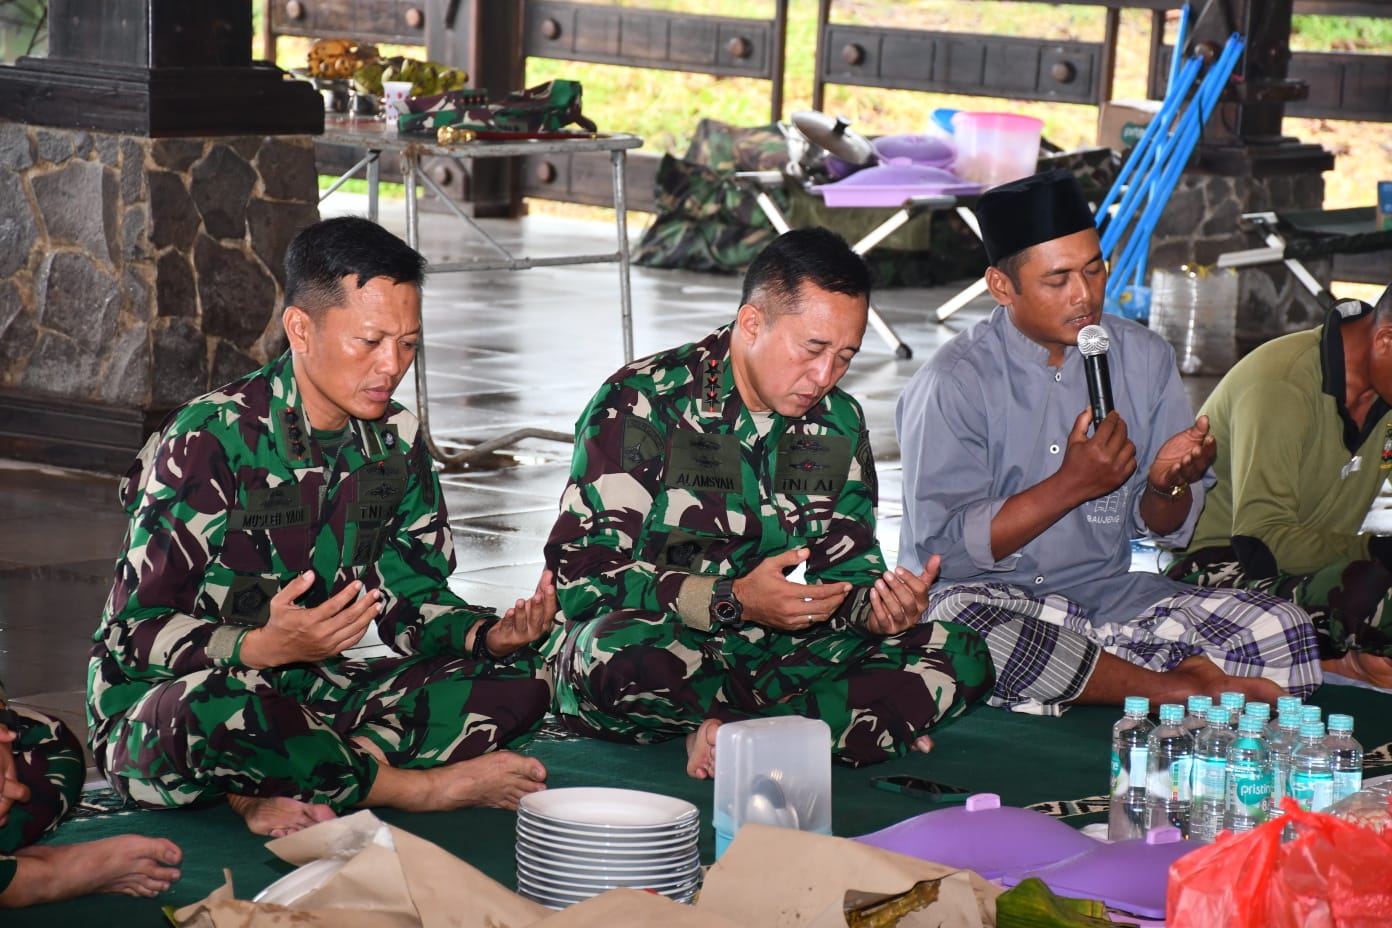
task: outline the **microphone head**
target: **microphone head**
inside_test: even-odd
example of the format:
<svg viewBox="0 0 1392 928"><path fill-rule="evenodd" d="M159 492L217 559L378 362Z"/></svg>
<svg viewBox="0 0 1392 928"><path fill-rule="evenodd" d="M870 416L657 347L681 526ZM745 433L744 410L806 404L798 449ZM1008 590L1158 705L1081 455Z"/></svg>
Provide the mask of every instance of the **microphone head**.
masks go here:
<svg viewBox="0 0 1392 928"><path fill-rule="evenodd" d="M1081 329L1078 336L1078 347L1082 355L1086 357L1093 357L1104 354L1108 351L1110 343L1108 333L1100 325L1088 325Z"/></svg>

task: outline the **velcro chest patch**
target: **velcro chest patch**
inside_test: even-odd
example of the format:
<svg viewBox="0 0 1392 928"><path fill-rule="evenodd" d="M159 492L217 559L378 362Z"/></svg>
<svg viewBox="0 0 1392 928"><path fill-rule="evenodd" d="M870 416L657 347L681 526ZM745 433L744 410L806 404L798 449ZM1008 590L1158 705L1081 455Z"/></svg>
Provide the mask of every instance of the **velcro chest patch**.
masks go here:
<svg viewBox="0 0 1392 928"><path fill-rule="evenodd" d="M775 493L790 495L839 495L848 479L851 459L851 441L844 436L830 435L807 435L788 433L779 438L778 461L774 476Z"/></svg>

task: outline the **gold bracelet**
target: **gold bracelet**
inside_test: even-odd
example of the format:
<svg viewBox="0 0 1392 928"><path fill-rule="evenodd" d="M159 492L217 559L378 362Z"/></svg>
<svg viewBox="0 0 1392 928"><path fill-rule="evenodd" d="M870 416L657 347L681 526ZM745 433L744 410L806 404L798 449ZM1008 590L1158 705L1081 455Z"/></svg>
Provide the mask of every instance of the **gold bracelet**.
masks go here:
<svg viewBox="0 0 1392 928"><path fill-rule="evenodd" d="M1147 489L1158 496L1168 499L1175 499L1189 491L1189 484L1183 483L1167 488L1161 488L1157 487L1151 482L1147 481Z"/></svg>

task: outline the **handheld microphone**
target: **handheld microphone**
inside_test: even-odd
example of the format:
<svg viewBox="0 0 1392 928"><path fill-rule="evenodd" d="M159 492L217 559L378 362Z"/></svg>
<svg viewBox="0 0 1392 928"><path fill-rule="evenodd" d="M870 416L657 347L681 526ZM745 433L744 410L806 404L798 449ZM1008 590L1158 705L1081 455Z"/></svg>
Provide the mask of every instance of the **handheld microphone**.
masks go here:
<svg viewBox="0 0 1392 928"><path fill-rule="evenodd" d="M1084 366L1093 420L1095 429L1113 408L1109 371L1106 354L1111 342L1106 331L1099 325L1087 325L1078 334L1078 349L1084 357Z"/></svg>

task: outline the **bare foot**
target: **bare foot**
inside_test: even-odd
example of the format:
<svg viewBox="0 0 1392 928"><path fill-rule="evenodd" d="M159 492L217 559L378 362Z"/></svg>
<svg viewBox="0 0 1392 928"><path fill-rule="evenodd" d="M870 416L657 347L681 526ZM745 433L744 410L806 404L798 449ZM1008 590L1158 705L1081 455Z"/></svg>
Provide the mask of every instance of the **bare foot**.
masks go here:
<svg viewBox="0 0 1392 928"><path fill-rule="evenodd" d="M306 802L290 797L258 797L228 794L229 805L245 820L250 832L275 837L282 837L338 816L327 804Z"/></svg>
<svg viewBox="0 0 1392 928"><path fill-rule="evenodd" d="M717 732L722 722L716 719L705 719L697 730L686 737L686 747L688 755L686 770L689 776L698 779L714 778L715 774L715 756Z"/></svg>
<svg viewBox="0 0 1392 928"><path fill-rule="evenodd" d="M178 865L183 858L179 847L167 839L129 834L95 841L69 845L36 845L20 849L14 854L18 867L14 879L0 895L0 908L16 908L34 904L64 900L94 893L152 897L168 889L180 876Z"/></svg>
<svg viewBox="0 0 1392 928"><path fill-rule="evenodd" d="M915 752L926 753L930 752L935 744L929 735L922 735L913 742L910 746L910 750Z"/></svg>
<svg viewBox="0 0 1392 928"><path fill-rule="evenodd" d="M1338 659L1321 661L1322 669L1326 672L1358 680L1383 689L1392 689L1392 658L1353 651L1348 651Z"/></svg>
<svg viewBox="0 0 1392 928"><path fill-rule="evenodd" d="M1278 684L1261 677L1246 677L1226 674L1206 656L1196 655L1185 659L1163 676L1167 684L1163 690L1154 694L1152 699L1161 703L1169 702L1183 704L1189 695L1208 695L1217 701L1223 692L1240 692L1250 701L1259 701L1274 705L1277 699L1287 694Z"/></svg>
<svg viewBox="0 0 1392 928"><path fill-rule="evenodd" d="M499 751L429 769L403 769L381 764L368 796L361 805L390 807L410 811L444 811L471 806L516 809L521 798L530 793L545 789L546 768L539 760L507 751Z"/></svg>

